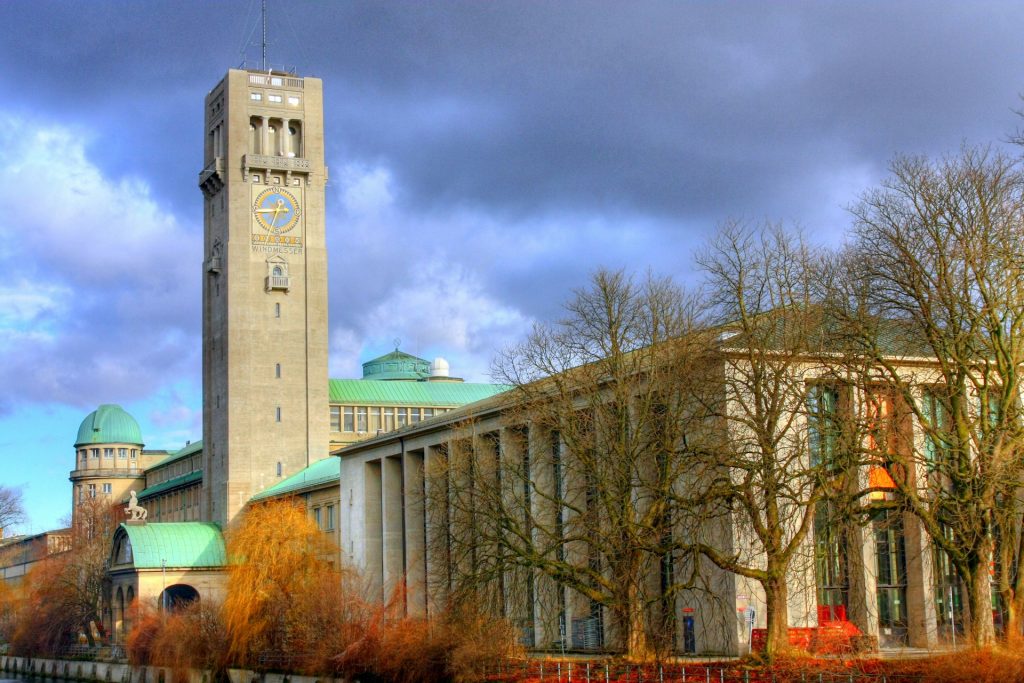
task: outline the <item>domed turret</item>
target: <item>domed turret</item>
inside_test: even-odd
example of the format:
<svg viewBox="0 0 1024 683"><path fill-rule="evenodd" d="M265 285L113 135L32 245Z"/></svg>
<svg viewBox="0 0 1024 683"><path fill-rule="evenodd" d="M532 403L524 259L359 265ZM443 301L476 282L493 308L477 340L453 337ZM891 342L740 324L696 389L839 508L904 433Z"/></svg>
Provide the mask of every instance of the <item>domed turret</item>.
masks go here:
<svg viewBox="0 0 1024 683"><path fill-rule="evenodd" d="M115 443L134 444L141 447L143 443L140 428L137 421L120 406L111 404L105 404L100 406L86 417L81 424L78 431L75 447L92 444Z"/></svg>
<svg viewBox="0 0 1024 683"><path fill-rule="evenodd" d="M395 351L373 359L362 364L363 372L363 379L401 381L415 381L427 378L430 374L430 363L424 359L399 351L396 347Z"/></svg>

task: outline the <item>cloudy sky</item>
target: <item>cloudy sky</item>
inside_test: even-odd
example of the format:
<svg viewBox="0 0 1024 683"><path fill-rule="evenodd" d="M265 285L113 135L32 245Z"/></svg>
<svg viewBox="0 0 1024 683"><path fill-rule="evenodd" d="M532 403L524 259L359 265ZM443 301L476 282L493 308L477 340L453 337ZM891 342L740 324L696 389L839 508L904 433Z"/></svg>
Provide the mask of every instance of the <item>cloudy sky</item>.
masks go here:
<svg viewBox="0 0 1024 683"><path fill-rule="evenodd" d="M845 207L882 179L894 153L953 154L963 143L1000 145L1016 127L1024 81L1024 6L1017 2L745 2L269 2L268 61L324 80L327 162L332 172L327 197L332 377L358 376L360 362L390 350L398 337L404 350L429 358L444 354L456 374L485 382L493 350L518 339L534 320L557 316L560 302L598 266L648 268L692 282L692 254L724 219L783 220L827 244L841 244L849 222ZM0 340L4 353L0 377L0 484L23 487L32 532L54 527L69 511L74 438L80 420L100 403L119 403L140 420L147 447L173 449L201 436L200 285L202 198L195 182L202 163L202 99L230 67L259 64L258 0L144 2L5 0L0 9L0 185L6 192L0 214Z"/></svg>

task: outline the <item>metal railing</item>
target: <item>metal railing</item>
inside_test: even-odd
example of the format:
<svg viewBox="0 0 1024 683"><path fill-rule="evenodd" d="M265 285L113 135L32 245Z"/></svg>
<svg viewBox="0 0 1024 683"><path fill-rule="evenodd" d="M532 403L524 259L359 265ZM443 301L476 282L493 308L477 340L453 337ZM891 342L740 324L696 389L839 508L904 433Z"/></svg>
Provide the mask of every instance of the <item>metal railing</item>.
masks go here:
<svg viewBox="0 0 1024 683"><path fill-rule="evenodd" d="M488 671L487 680L508 683L766 683L924 683L927 679L924 675L863 671L853 668L843 671L811 670L807 671L773 670L766 668L747 668L739 664L710 663L676 663L656 665L635 665L584 660L571 661L527 660L501 664Z"/></svg>
<svg viewBox="0 0 1024 683"><path fill-rule="evenodd" d="M253 85L273 87L293 88L302 89L304 85L302 78L283 76L271 74L261 74L249 73L249 84Z"/></svg>

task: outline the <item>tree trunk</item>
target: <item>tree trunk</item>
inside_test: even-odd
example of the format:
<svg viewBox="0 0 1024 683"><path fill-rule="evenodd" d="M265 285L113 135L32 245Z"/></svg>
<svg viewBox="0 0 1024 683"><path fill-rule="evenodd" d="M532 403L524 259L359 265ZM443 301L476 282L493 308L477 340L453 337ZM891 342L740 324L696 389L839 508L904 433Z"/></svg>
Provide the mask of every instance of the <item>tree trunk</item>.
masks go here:
<svg viewBox="0 0 1024 683"><path fill-rule="evenodd" d="M1024 642L1021 631L1021 625L1022 607L1024 607L1024 599L1011 591L1011 596L1007 599L1005 604L1006 614L1006 620L1004 626L1004 638L1008 646L1015 648L1019 648Z"/></svg>
<svg viewBox="0 0 1024 683"><path fill-rule="evenodd" d="M970 644L974 647L987 647L995 642L995 634L991 598L991 579L989 573L989 560L990 554L982 551L983 560L973 567L965 587L967 594L970 617L967 634Z"/></svg>
<svg viewBox="0 0 1024 683"><path fill-rule="evenodd" d="M625 655L628 660L639 662L649 661L654 657L647 636L644 621L643 604L638 595L639 591L635 585L631 585L626 592L628 597L626 604L621 612L620 622L624 633Z"/></svg>
<svg viewBox="0 0 1024 683"><path fill-rule="evenodd" d="M767 631L765 645L765 657L770 660L789 646L788 631L788 590L784 576L780 577L770 577L762 582L765 591L766 607Z"/></svg>

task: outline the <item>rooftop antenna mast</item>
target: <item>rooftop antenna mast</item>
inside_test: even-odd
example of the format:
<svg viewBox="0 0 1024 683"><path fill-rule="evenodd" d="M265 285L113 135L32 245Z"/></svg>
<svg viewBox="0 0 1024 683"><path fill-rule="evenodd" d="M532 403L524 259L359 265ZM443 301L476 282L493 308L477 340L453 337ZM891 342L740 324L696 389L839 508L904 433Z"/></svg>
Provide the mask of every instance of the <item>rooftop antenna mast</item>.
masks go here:
<svg viewBox="0 0 1024 683"><path fill-rule="evenodd" d="M262 0L261 6L262 10L262 63L261 70L267 70L267 7L266 0Z"/></svg>

